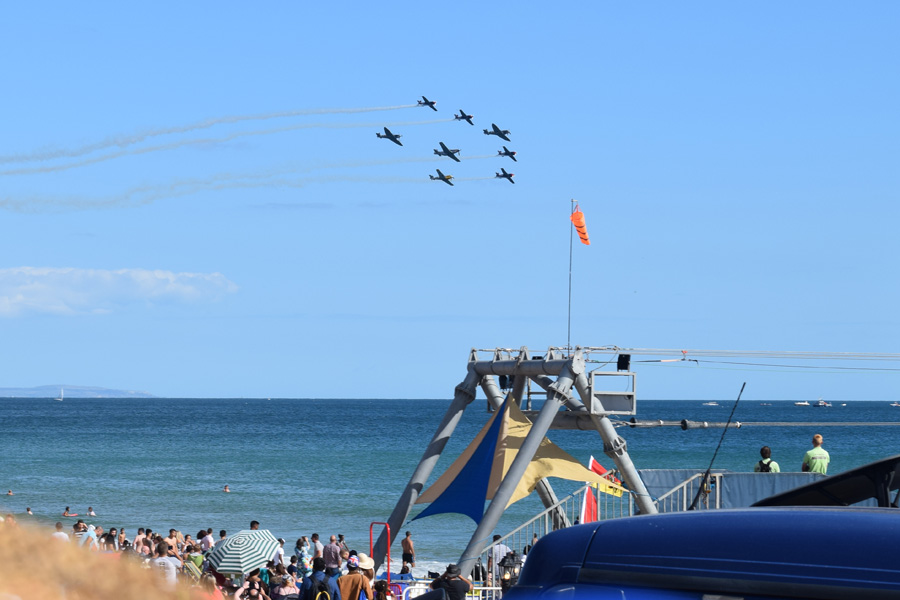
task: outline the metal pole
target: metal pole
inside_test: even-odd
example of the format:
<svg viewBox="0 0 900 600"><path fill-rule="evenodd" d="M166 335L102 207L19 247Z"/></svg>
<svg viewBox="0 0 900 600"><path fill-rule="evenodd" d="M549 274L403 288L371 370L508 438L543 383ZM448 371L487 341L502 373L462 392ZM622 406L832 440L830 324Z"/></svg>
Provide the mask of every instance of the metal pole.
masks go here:
<svg viewBox="0 0 900 600"><path fill-rule="evenodd" d="M390 531L399 532L411 509L437 462L446 444L456 427L465 409L475 398L477 385L481 377L475 371L470 360L468 372L464 380L456 387L454 398L402 494L388 520ZM374 549L375 570L380 567L385 557L389 543L387 539L387 529L379 537Z"/></svg>
<svg viewBox="0 0 900 600"><path fill-rule="evenodd" d="M581 349L577 348L573 357L569 359L561 371L557 380L551 387L546 401L540 413L534 422L521 447L470 540L458 563L463 576L468 577L478 556L484 548L486 539L491 535L534 455L550 427L556 413L567 398L576 373L583 372L584 362Z"/></svg>
<svg viewBox="0 0 900 600"><path fill-rule="evenodd" d="M627 452L627 442L618 435L610 420L606 416L590 415L604 443L604 453L613 460L628 487L632 491L641 514L656 514L658 511Z"/></svg>
<svg viewBox="0 0 900 600"><path fill-rule="evenodd" d="M502 406L504 399L503 393L502 392L496 383L493 375L484 375L481 380L480 385L486 397L491 408L490 412L496 411Z"/></svg>

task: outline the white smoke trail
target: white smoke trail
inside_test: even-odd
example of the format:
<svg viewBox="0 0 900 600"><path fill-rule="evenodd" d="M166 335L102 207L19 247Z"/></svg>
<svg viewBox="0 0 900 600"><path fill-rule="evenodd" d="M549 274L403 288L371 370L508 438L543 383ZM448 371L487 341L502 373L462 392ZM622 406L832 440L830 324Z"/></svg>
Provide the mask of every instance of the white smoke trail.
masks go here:
<svg viewBox="0 0 900 600"><path fill-rule="evenodd" d="M168 183L156 185L146 184L134 187L117 194L95 199L72 196L31 196L23 198L0 197L0 208L22 213L42 213L117 208L152 204L155 200L183 197L201 192L231 189L284 188L302 188L310 184L322 184L343 182L383 184L396 183L424 183L428 178L388 176L362 176L341 174L293 178L288 176L323 169L374 166L396 162L425 162L433 159L418 159L360 161L355 163L340 163L301 167L291 166L262 172L240 173L219 173L206 178L176 179Z"/></svg>
<svg viewBox="0 0 900 600"><path fill-rule="evenodd" d="M298 116L360 113L395 110L416 107L416 104L409 104L383 107L307 109L275 112L255 115L239 115L214 118L189 124L155 129L133 134L116 136L74 148L58 148L24 154L0 156L0 164L45 161L61 158L74 158L112 147L124 148L144 141L150 138L164 135L185 133L208 128L221 124L229 124L250 121L256 121Z"/></svg>
<svg viewBox="0 0 900 600"><path fill-rule="evenodd" d="M306 123L269 129L240 132L217 138L188 139L159 145L135 149L123 150L101 156L64 164L22 168L0 171L0 176L10 176L58 172L104 162L118 158L174 149L194 145L224 143L243 137L260 136L304 129L337 129L369 127L376 128L385 126L398 127L431 124L445 122L450 119L433 119L435 120L398 122L388 123L357 123L353 124L311 123Z"/></svg>

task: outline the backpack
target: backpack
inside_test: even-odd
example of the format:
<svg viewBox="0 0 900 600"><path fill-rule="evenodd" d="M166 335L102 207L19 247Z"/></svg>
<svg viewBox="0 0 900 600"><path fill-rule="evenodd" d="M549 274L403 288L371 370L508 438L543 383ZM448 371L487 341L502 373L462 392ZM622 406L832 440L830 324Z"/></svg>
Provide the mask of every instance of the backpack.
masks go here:
<svg viewBox="0 0 900 600"><path fill-rule="evenodd" d="M758 464L759 468L759 472L767 472L765 473L771 472L771 459L768 463L763 460L760 460Z"/></svg>
<svg viewBox="0 0 900 600"><path fill-rule="evenodd" d="M303 600L330 600L331 598L328 583L330 579L326 574L321 580L317 579L313 576L312 586L309 591L307 597Z"/></svg>

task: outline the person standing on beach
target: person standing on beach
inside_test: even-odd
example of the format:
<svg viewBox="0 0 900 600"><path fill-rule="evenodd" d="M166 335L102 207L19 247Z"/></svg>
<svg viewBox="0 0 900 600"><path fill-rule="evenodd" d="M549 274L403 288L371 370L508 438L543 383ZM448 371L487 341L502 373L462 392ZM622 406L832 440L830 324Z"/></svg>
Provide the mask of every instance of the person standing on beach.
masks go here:
<svg viewBox="0 0 900 600"><path fill-rule="evenodd" d="M314 551L313 555L313 559L323 557L324 546L319 540L319 533L312 533L311 540Z"/></svg>
<svg viewBox="0 0 900 600"><path fill-rule="evenodd" d="M305 577L300 587L300 600L316 600L319 584L322 583L326 586L331 600L341 600L341 590L336 584L333 578L329 578L325 573L325 566L324 559L320 558L313 559L312 567L314 571L307 577ZM353 600L358 600L358 596L352 599Z"/></svg>
<svg viewBox="0 0 900 600"><path fill-rule="evenodd" d="M63 525L61 522L57 522L55 526L56 531L51 535L51 538L57 540L66 542L70 542L70 538L63 530Z"/></svg>
<svg viewBox="0 0 900 600"><path fill-rule="evenodd" d="M322 557L325 562L325 572L330 578L341 574L341 551L340 547L337 543L337 539L335 535L332 535L328 545L324 546L322 553Z"/></svg>
<svg viewBox="0 0 900 600"><path fill-rule="evenodd" d="M760 454L762 458L754 467L754 472L766 472L779 473L780 469L779 464L771 459L771 449L767 446L763 446L760 451Z"/></svg>
<svg viewBox="0 0 900 600"><path fill-rule="evenodd" d="M406 537L401 541L402 551L402 566L409 566L410 568L415 567L415 553L413 540L411 538L411 532L407 530Z"/></svg>
<svg viewBox="0 0 900 600"><path fill-rule="evenodd" d="M816 473L827 474L827 469L830 462L830 457L828 452L821 447L823 443L823 437L819 434L813 435L813 448L805 453L802 464L802 471Z"/></svg>
<svg viewBox="0 0 900 600"><path fill-rule="evenodd" d="M198 532L198 539L200 539L200 545L203 552L205 553L215 546L215 541L212 535L212 528L210 528L205 531L202 538Z"/></svg>
<svg viewBox="0 0 900 600"><path fill-rule="evenodd" d="M145 537L144 528L138 528L137 533L132 543L132 547L139 553L141 548L142 548L143 540Z"/></svg>
<svg viewBox="0 0 900 600"><path fill-rule="evenodd" d="M373 593L368 579L360 570L360 560L358 556L350 556L347 561L348 574L342 576L338 581L341 597L346 599L361 600L364 594L368 600L373 600Z"/></svg>
<svg viewBox="0 0 900 600"><path fill-rule="evenodd" d="M280 565L284 565L284 547L285 542L284 538L278 538L279 547L276 549L272 559L275 567Z"/></svg>

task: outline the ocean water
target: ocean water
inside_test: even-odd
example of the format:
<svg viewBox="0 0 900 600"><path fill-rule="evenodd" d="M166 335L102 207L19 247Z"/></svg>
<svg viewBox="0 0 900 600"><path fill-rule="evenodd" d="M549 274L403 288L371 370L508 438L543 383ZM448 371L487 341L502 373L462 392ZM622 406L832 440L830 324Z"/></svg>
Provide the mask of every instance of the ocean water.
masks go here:
<svg viewBox="0 0 900 600"><path fill-rule="evenodd" d="M198 399L9 399L0 399L0 490L13 489L15 496L0 496L0 510L23 520L26 506L34 512L33 522L50 525L61 519L69 529L73 520L59 517L66 506L81 514L91 505L98 516L87 521L126 529L130 539L141 526L163 531L173 527L194 536L201 527L232 532L247 528L252 519L285 540L288 551L300 535L343 533L351 547L368 552L370 522L386 521L450 402L446 400ZM831 457L831 475L900 452L900 427L813 426L749 426L728 430L713 467L751 472L761 445L769 445L782 470L798 470L814 433L821 433ZM673 427L647 429L623 427L619 431L637 468L707 468L722 435L722 429L683 430ZM734 413L736 422L900 422L900 409L883 402L834 403L832 408L796 407L790 402L774 402L771 407L743 401ZM456 560L476 527L469 518L457 515L441 515L404 524L400 533L412 531L422 572ZM638 419L726 421L734 403L720 400L720 406L703 406L701 401L638 401ZM478 399L467 410L430 480L436 479L488 420L484 399ZM549 438L585 464L591 454L610 468L597 432L550 431ZM496 532L510 531L543 508L534 494L509 508ZM579 484L551 479L559 498L574 490ZM392 550L395 560L400 552L398 543ZM226 483L233 492L222 493Z"/></svg>

